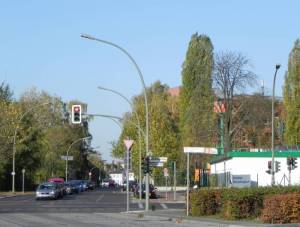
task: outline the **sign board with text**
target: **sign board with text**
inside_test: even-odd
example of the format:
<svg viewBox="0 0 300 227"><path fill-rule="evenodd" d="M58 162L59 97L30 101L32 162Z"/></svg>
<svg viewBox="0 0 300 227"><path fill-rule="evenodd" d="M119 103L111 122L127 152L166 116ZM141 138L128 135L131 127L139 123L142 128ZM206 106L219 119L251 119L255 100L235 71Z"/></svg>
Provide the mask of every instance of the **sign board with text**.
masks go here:
<svg viewBox="0 0 300 227"><path fill-rule="evenodd" d="M231 175L231 183L232 187L241 188L251 187L251 176L249 175Z"/></svg>

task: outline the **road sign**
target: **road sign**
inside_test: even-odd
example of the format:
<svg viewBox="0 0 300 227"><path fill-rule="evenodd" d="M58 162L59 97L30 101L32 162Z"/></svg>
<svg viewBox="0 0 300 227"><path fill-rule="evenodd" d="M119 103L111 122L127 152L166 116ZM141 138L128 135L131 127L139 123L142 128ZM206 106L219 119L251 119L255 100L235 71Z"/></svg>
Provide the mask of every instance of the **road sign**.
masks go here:
<svg viewBox="0 0 300 227"><path fill-rule="evenodd" d="M64 160L73 161L73 156L61 156L61 159Z"/></svg>
<svg viewBox="0 0 300 227"><path fill-rule="evenodd" d="M162 162L163 163L167 162L167 157L151 157L150 160L150 162L157 163L158 162Z"/></svg>
<svg viewBox="0 0 300 227"><path fill-rule="evenodd" d="M214 155L218 154L218 150L216 148L204 147L184 147L184 153L192 153L207 154Z"/></svg>
<svg viewBox="0 0 300 227"><path fill-rule="evenodd" d="M132 146L134 141L129 139L125 139L124 142L125 146L127 150L130 150L131 146Z"/></svg>

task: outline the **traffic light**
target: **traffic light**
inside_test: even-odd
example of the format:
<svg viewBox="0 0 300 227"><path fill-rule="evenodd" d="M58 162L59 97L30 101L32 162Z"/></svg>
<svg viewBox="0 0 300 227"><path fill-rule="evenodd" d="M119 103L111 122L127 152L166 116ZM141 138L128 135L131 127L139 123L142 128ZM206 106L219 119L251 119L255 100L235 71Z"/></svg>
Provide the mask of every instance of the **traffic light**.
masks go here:
<svg viewBox="0 0 300 227"><path fill-rule="evenodd" d="M152 173L152 171L151 166L152 168L150 161L150 157L146 156L148 157L143 158L142 161L142 169L144 174L151 173Z"/></svg>
<svg viewBox="0 0 300 227"><path fill-rule="evenodd" d="M292 169L293 169L297 168L297 158L292 158Z"/></svg>
<svg viewBox="0 0 300 227"><path fill-rule="evenodd" d="M287 166L289 171L292 170L292 169L293 158L292 157L288 157L287 160Z"/></svg>
<svg viewBox="0 0 300 227"><path fill-rule="evenodd" d="M75 124L80 124L81 122L81 105L72 105L72 116L71 114L72 119L72 123Z"/></svg>
<svg viewBox="0 0 300 227"><path fill-rule="evenodd" d="M279 172L281 170L280 167L281 167L280 164L282 164L278 161L275 161L275 172Z"/></svg>
<svg viewBox="0 0 300 227"><path fill-rule="evenodd" d="M272 172L272 161L268 161L268 170L266 172L269 174L273 173Z"/></svg>

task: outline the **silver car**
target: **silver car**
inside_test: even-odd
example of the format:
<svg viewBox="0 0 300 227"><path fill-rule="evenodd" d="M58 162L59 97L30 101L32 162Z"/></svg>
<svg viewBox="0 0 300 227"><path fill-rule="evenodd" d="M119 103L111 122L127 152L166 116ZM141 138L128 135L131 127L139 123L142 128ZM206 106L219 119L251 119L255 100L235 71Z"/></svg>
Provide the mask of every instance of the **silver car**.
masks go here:
<svg viewBox="0 0 300 227"><path fill-rule="evenodd" d="M49 182L44 182L39 185L36 191L36 200L38 200L43 198L58 199L56 198L60 197L60 192L59 185L57 183Z"/></svg>

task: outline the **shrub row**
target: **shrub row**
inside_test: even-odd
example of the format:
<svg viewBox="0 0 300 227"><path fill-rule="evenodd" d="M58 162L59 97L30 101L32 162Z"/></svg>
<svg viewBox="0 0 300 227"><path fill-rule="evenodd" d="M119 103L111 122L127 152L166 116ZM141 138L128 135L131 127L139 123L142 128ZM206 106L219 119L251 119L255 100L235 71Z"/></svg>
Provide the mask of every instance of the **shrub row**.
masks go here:
<svg viewBox="0 0 300 227"><path fill-rule="evenodd" d="M292 222L297 219L292 217L299 215L298 211L300 204L299 202L297 207L297 196L300 196L300 187L263 187L259 188L252 188L238 189L234 188L226 189L202 189L194 191L190 194L190 211L191 215L196 216L213 215L217 214L226 219L232 220L233 219L242 219L259 218L265 222L283 223ZM279 202L282 206L282 210L277 209ZM273 210L278 210L277 214L271 212ZM283 213L286 218L288 220L284 220ZM284 198L286 201L281 202ZM269 208L274 205L273 209ZM285 195L286 197L279 195Z"/></svg>

